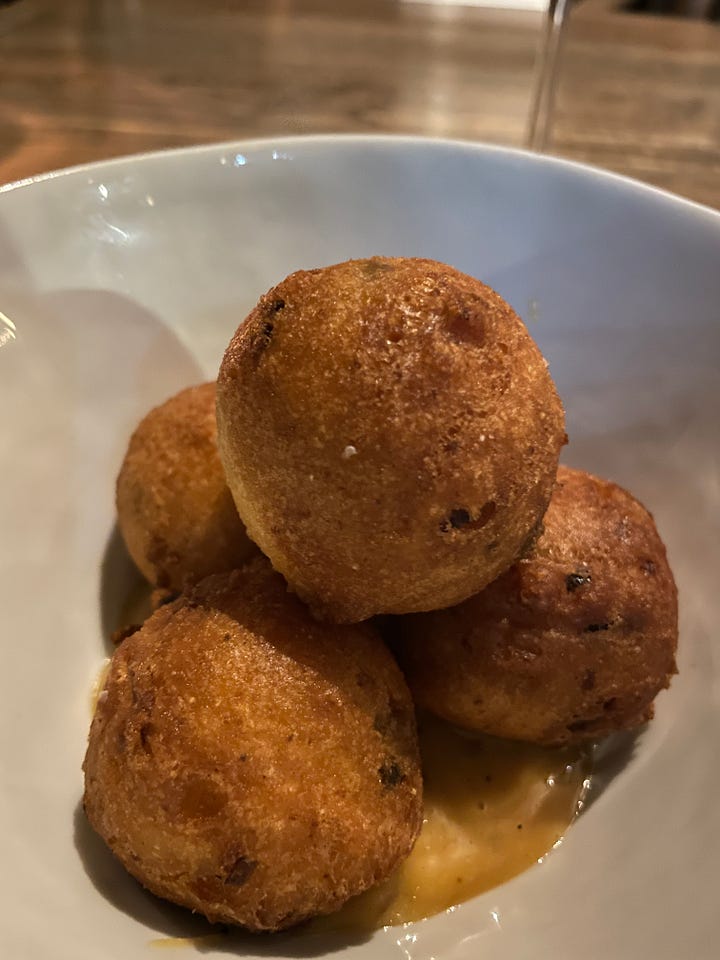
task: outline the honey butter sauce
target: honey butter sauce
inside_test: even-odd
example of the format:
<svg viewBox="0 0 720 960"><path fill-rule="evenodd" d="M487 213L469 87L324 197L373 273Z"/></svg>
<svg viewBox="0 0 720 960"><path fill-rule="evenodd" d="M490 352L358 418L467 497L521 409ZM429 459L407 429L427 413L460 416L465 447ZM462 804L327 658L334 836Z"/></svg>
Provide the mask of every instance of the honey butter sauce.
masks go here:
<svg viewBox="0 0 720 960"><path fill-rule="evenodd" d="M424 818L422 830L410 855L384 883L350 900L339 912L314 920L297 931L311 933L346 931L363 931L420 920L449 909L508 880L539 861L558 843L579 811L589 784L591 749L578 748L546 748L463 732L425 713L418 718L424 782ZM129 596L122 612L122 625L142 623L151 611L148 588L138 586ZM198 938L159 938L151 942L155 946L187 945L227 935L211 932ZM104 684L109 662L105 663L94 687L93 708Z"/></svg>
<svg viewBox="0 0 720 960"><path fill-rule="evenodd" d="M470 736L426 715L420 719L419 728L424 778L424 824L411 855L386 882L348 902L338 913L313 921L312 930L369 929L415 921L443 911L504 882L540 860L560 840L578 812L589 781L590 753L579 748L544 748L487 737Z"/></svg>

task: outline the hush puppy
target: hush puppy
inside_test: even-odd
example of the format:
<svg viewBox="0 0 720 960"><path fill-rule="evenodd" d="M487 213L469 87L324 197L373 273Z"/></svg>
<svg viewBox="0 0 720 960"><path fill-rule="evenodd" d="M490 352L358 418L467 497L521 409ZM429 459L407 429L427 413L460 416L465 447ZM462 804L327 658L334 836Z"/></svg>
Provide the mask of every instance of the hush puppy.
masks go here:
<svg viewBox="0 0 720 960"><path fill-rule="evenodd" d="M677 592L664 547L650 514L628 493L615 484L583 472L561 467L542 533L532 553L480 593L452 609L397 620L397 651L416 702L459 726L502 737L553 745L584 741L641 724L652 716L654 699L676 671L677 621Z"/></svg>
<svg viewBox="0 0 720 960"><path fill-rule="evenodd" d="M129 553L141 572L153 586L176 592L212 573L226 571L240 565L257 551L247 536L228 489L217 449L217 434L215 414L215 383L206 383L182 391L148 413L132 435L117 481L116 496L118 524Z"/></svg>
<svg viewBox="0 0 720 960"><path fill-rule="evenodd" d="M157 611L117 649L92 724L85 764L85 809L90 822L133 876L154 893L206 915L210 920L239 924L253 930L277 930L340 907L345 900L386 878L411 849L421 824L422 789L413 704L399 668L371 625L341 627L317 623L261 557L238 571L208 577L184 596Z"/></svg>
<svg viewBox="0 0 720 960"><path fill-rule="evenodd" d="M533 534L548 504L565 435L563 410L545 361L519 318L494 290L450 267L429 260L375 257L293 274L263 296L232 339L220 368L217 405L219 449L237 507L250 535L316 615L339 622L359 621L376 614L429 610L454 604L477 592L512 564Z"/></svg>

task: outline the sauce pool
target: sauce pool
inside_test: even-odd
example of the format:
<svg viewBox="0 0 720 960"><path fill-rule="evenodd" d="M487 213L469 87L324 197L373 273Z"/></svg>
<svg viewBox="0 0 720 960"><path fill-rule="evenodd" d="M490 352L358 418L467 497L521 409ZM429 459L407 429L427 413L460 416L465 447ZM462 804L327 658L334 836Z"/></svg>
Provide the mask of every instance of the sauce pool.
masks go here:
<svg viewBox="0 0 720 960"><path fill-rule="evenodd" d="M561 839L578 812L589 783L590 753L580 748L545 748L498 739L465 734L426 714L418 720L424 779L424 824L411 855L386 882L348 902L338 913L312 921L311 930L369 929L412 922L446 910L500 884L541 860Z"/></svg>

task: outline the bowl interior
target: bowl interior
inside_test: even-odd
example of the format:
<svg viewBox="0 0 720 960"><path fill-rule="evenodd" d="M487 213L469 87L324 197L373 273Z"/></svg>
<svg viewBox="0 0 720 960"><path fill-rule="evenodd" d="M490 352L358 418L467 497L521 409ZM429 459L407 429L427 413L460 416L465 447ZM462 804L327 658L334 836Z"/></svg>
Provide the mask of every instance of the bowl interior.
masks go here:
<svg viewBox="0 0 720 960"><path fill-rule="evenodd" d="M57 958L144 956L154 938L191 935L202 928L192 918L141 893L89 833L79 806L92 681L106 652L102 636L133 576L113 534L114 479L130 432L148 407L188 384L213 377L231 334L261 293L291 271L375 253L441 259L489 283L515 306L547 357L569 416L566 461L611 478L632 490L653 512L668 549L681 595L680 675L658 701L657 718L631 747L608 751L597 778L608 781L559 849L539 867L447 915L360 941L313 941L291 936L206 942L202 950L257 956L306 956L332 949L347 957L492 958L567 956L634 958L709 957L718 926L714 874L720 846L720 814L709 800L720 787L716 758L720 732L720 674L714 631L720 612L716 583L720 514L718 423L720 419L720 216L628 181L546 158L482 146L390 138L318 138L228 145L122 160L72 171L0 192L0 400L3 406L0 588L5 664L0 681L5 720L0 733L5 785L0 795L6 866L0 888L7 907L3 935L8 956Z"/></svg>

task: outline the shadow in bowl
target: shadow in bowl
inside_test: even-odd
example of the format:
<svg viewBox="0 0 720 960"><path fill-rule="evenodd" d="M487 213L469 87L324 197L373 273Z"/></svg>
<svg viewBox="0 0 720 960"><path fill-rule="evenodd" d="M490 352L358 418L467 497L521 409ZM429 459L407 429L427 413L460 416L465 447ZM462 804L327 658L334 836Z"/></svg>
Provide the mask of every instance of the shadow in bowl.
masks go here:
<svg viewBox="0 0 720 960"><path fill-rule="evenodd" d="M74 844L87 875L98 892L116 908L153 931L168 937L195 937L218 931L204 919L160 899L151 894L129 875L89 824L80 801L74 813Z"/></svg>
<svg viewBox="0 0 720 960"><path fill-rule="evenodd" d="M350 930L343 932L315 933L301 926L293 930L272 934L250 934L234 929L226 929L225 935L208 941L199 940L193 944L198 952L205 953L211 952L233 954L239 956L250 956L266 957L270 960L277 958L313 958L341 952L350 947L365 943L372 937L372 931L363 932Z"/></svg>
<svg viewBox="0 0 720 960"><path fill-rule="evenodd" d="M115 524L108 539L103 555L101 566L99 589L100 618L104 644L109 656L116 649L111 637L115 631L132 623L141 623L151 614L150 597L151 587L140 573L129 555L117 525Z"/></svg>
<svg viewBox="0 0 720 960"><path fill-rule="evenodd" d="M645 727L632 730L615 733L598 742L593 750L590 787L583 798L582 815L586 816L589 808L597 802L608 787L631 763Z"/></svg>
<svg viewBox="0 0 720 960"><path fill-rule="evenodd" d="M212 924L203 917L155 896L129 875L90 825L79 801L74 812L74 844L87 875L98 893L116 908L148 929L149 942L171 946L173 940L183 941L177 945L192 946L200 953L221 952L243 956L311 958L341 951L350 946L368 941L371 933L353 931L316 933L302 927L286 932L274 934L254 934L220 924Z"/></svg>

